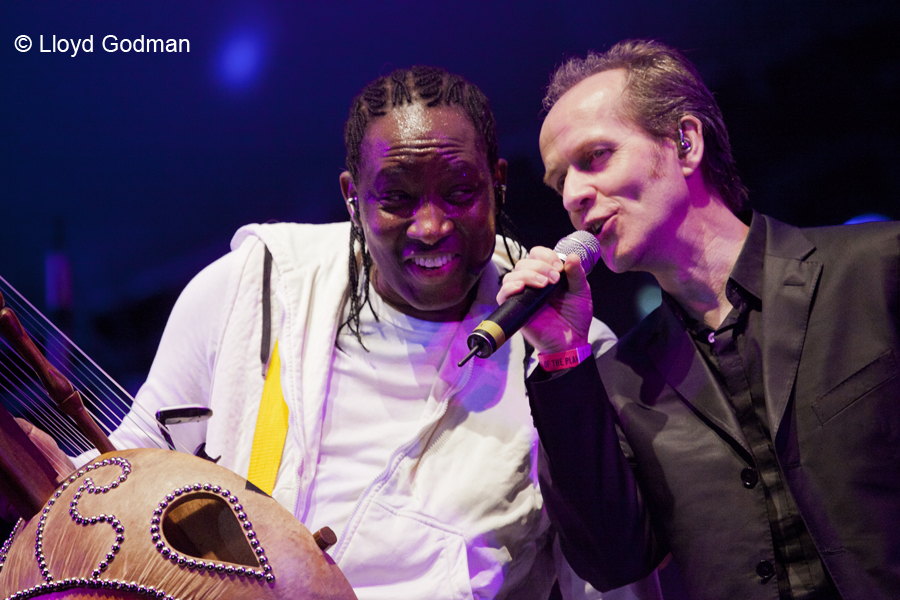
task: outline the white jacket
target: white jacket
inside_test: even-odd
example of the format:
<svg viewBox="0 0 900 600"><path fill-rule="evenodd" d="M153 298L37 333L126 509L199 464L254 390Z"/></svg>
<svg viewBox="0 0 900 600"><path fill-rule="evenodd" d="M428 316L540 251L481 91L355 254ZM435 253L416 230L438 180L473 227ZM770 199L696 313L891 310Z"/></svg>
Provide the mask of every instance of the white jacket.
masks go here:
<svg viewBox="0 0 900 600"><path fill-rule="evenodd" d="M494 309L501 270L510 267L505 255L497 253L481 277L477 297L453 341L425 409L425 424L415 437L398 445L384 471L365 489L337 544L329 551L361 599L441 599L500 598L545 600L556 575L552 547L553 539L537 483L537 440L524 388L525 348L519 334L487 360L473 359L460 369L455 364L467 353L466 335ZM298 516L304 515L317 464L330 365L347 289L349 223L322 225L283 224L246 226L236 233L227 262L227 284L222 277L224 264L210 267L190 284L173 311L148 380L137 396L137 404L151 412L163 405L197 403L209 405L216 415L184 442L191 449L205 438L209 456L221 456L219 463L246 477L264 379L260 356L262 329L261 299L264 245L272 252L272 337L278 339L283 393L289 412L288 432L273 496ZM191 304L192 287L210 284L222 289L224 309L220 315L203 314L204 308ZM615 342L613 333L597 322L593 345L596 354ZM564 591L572 585L570 572L559 577ZM582 589L569 597L584 597Z"/></svg>

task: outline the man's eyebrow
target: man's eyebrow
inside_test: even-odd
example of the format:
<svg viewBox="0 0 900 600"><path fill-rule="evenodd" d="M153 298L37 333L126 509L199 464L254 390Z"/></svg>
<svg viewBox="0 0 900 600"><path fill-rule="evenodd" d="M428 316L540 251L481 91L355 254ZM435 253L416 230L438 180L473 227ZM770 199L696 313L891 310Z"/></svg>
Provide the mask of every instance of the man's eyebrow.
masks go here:
<svg viewBox="0 0 900 600"><path fill-rule="evenodd" d="M467 158L457 156L455 157L449 157L448 164L446 165L445 170L456 171L469 171L474 172L479 170L479 164Z"/></svg>
<svg viewBox="0 0 900 600"><path fill-rule="evenodd" d="M377 172L374 179L375 183L382 182L382 181L400 177L405 177L410 174L410 170L405 165L392 165L383 168Z"/></svg>
<svg viewBox="0 0 900 600"><path fill-rule="evenodd" d="M558 169L554 170L546 170L543 179L543 183L552 189L556 189L554 183L553 185L553 180L557 179L558 177L557 173Z"/></svg>

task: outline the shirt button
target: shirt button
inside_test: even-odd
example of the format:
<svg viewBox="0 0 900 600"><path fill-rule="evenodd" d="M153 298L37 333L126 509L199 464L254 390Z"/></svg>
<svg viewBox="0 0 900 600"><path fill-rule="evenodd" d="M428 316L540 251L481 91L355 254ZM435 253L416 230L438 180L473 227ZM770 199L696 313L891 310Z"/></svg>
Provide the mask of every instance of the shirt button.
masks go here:
<svg viewBox="0 0 900 600"><path fill-rule="evenodd" d="M756 470L752 468L746 468L741 471L741 479L745 488L752 489L758 482L758 475Z"/></svg>
<svg viewBox="0 0 900 600"><path fill-rule="evenodd" d="M756 566L756 571L759 577L761 578L763 583L767 582L769 580L774 576L775 572L774 567L770 561L766 560L761 560Z"/></svg>
<svg viewBox="0 0 900 600"><path fill-rule="evenodd" d="M708 335L708 341L710 344L714 344L715 342L715 332L710 332Z"/></svg>

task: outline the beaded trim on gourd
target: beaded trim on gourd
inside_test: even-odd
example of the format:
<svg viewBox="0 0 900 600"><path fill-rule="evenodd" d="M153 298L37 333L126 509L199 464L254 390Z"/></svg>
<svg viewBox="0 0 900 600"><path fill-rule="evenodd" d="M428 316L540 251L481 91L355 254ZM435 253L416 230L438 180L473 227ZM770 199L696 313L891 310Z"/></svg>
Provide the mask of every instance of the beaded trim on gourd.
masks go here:
<svg viewBox="0 0 900 600"><path fill-rule="evenodd" d="M274 583L275 577L264 551L246 514L236 495L218 485L194 483L172 491L159 503L153 514L150 530L152 542L163 557L178 565L200 572L213 572L244 577L252 577ZM176 551L168 547L161 538L160 527L162 516L169 505L179 497L196 492L210 492L221 496L230 503L261 566L258 570L252 567L238 566L182 556Z"/></svg>
<svg viewBox="0 0 900 600"><path fill-rule="evenodd" d="M10 534L0 549L0 573L6 560L9 550L20 527L25 522L20 517L17 521Z"/></svg>
<svg viewBox="0 0 900 600"><path fill-rule="evenodd" d="M162 600L179 600L154 587L132 582L99 578L118 554L125 539L124 525L113 515L103 514L91 517L82 516L78 510L79 501L83 494L106 494L126 481L131 470L131 464L124 458L114 457L101 460L80 469L63 482L48 502L40 515L35 537L34 555L45 582L9 596L4 600L24 600L50 593L74 589L105 589L131 592ZM207 571L274 582L275 577L264 551L237 496L217 485L195 483L172 491L159 503L152 516L150 530L151 540L164 559L199 572ZM181 556L162 541L159 529L162 515L171 502L183 495L201 491L220 495L230 503L260 564L260 568L237 566ZM106 556L92 572L91 577L74 577L55 580L49 570L43 551L44 526L51 509L66 489L88 473L98 468L113 465L120 466L121 474L109 484L101 487L96 485L91 477L86 477L73 496L68 512L74 523L82 525L94 525L100 523L108 523L116 533L115 540ZM0 550L0 571L2 569L12 544L23 521L20 519Z"/></svg>
<svg viewBox="0 0 900 600"><path fill-rule="evenodd" d="M116 557L124 540L125 528L115 515L100 515L92 517L84 517L78 511L78 503L83 494L106 494L126 481L131 471L131 464L125 458L115 457L102 460L86 466L70 476L60 487L50 499L41 514L36 533L34 553L44 580L48 583L53 582L53 577L49 571L43 552L43 533L47 517L52 507L65 490L77 480L93 470L105 466L116 465L120 467L122 473L110 483L102 487L96 486L91 477L86 477L74 494L68 512L73 522L80 525L94 525L98 523L108 523L116 533L115 540L106 556L92 572L91 579L98 579Z"/></svg>
<svg viewBox="0 0 900 600"><path fill-rule="evenodd" d="M77 578L73 577L40 584L7 597L6 600L25 600L51 593L74 589L101 589L125 591L131 592L162 600L179 600L168 594L151 586L140 585L134 582L128 582L115 580L88 578Z"/></svg>
<svg viewBox="0 0 900 600"><path fill-rule="evenodd" d="M78 504L83 493L94 494L108 493L124 482L131 471L131 465L126 459L115 457L96 462L86 466L70 476L58 489L47 503L40 516L35 538L34 555L45 582L9 596L5 600L25 600L46 594L74 589L101 589L127 591L162 600L179 600L173 596L168 595L152 586L146 586L133 582L105 579L100 579L101 572L105 570L118 552L124 539L124 527L114 515L99 515L95 517L84 517L78 511ZM83 525L102 523L109 523L116 533L116 538L105 558L92 573L91 578L77 577L54 580L48 569L43 551L43 534L46 521L50 511L65 490L79 479L95 469L116 464L121 468L121 474L109 484L102 487L96 486L91 478L87 476L75 493L69 507L70 518L76 523ZM9 538L0 550L0 569L4 563L19 526L24 521L20 519Z"/></svg>

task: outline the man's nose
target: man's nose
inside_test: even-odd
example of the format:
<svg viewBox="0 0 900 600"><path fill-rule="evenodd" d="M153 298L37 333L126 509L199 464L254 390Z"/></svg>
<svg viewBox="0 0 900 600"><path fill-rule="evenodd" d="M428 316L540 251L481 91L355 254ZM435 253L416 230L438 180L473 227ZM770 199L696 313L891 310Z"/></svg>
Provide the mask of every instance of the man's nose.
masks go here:
<svg viewBox="0 0 900 600"><path fill-rule="evenodd" d="M574 167L569 167L564 184L562 196L564 207L570 213L580 212L586 208L596 197L596 189L590 185L590 180L589 175L580 171Z"/></svg>
<svg viewBox="0 0 900 600"><path fill-rule="evenodd" d="M434 244L449 235L453 230L453 222L448 218L445 210L440 200L426 199L418 207L408 228L407 232L408 236L430 245Z"/></svg>

